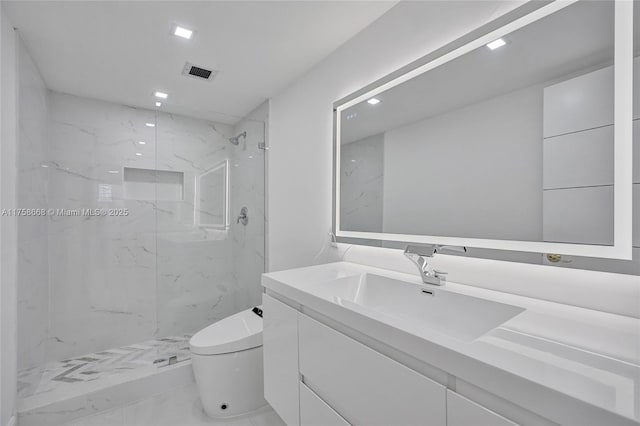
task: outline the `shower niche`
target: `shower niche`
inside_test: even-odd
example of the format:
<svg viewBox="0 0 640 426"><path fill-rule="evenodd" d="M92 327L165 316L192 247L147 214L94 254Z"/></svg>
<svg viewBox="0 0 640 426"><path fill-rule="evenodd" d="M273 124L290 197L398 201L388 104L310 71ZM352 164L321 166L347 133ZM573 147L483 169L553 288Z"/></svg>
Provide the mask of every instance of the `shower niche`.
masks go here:
<svg viewBox="0 0 640 426"><path fill-rule="evenodd" d="M184 198L184 173L175 171L135 168L125 167L123 175L123 195L125 199L134 200L149 200L182 201Z"/></svg>

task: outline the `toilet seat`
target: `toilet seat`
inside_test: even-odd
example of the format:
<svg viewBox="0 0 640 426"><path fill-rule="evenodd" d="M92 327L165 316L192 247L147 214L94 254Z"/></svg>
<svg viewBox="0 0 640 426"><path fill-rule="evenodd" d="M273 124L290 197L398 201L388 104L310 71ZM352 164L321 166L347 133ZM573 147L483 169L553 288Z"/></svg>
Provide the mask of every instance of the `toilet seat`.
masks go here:
<svg viewBox="0 0 640 426"><path fill-rule="evenodd" d="M262 331L263 329L262 318L250 310L246 310L223 319L203 329L195 334L190 340L190 348L192 353L199 355L216 355L240 351L262 346Z"/></svg>

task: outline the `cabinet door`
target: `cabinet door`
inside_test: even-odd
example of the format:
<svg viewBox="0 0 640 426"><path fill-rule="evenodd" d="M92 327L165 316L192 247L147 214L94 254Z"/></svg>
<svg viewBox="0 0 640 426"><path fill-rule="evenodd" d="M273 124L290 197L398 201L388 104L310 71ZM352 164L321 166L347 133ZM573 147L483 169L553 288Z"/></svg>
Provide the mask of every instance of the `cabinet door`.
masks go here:
<svg viewBox="0 0 640 426"><path fill-rule="evenodd" d="M614 108L614 68L610 66L605 68L576 77L544 88L543 125L543 137L550 137L599 127L613 124Z"/></svg>
<svg viewBox="0 0 640 426"><path fill-rule="evenodd" d="M307 387L304 383L300 382L300 414L302 426L349 426L349 423L345 420L334 410Z"/></svg>
<svg viewBox="0 0 640 426"><path fill-rule="evenodd" d="M517 424L495 413L480 405L447 389L447 426L517 426Z"/></svg>
<svg viewBox="0 0 640 426"><path fill-rule="evenodd" d="M543 139L543 189L550 189L610 185L614 184L614 129L612 125L600 128L582 131L560 136Z"/></svg>
<svg viewBox="0 0 640 426"><path fill-rule="evenodd" d="M543 190L543 240L551 242L609 245L613 244L613 219L614 209L613 186L575 188L548 190Z"/></svg>
<svg viewBox="0 0 640 426"><path fill-rule="evenodd" d="M446 398L445 387L364 345L300 313L299 323L300 371L309 387L321 398L351 424L371 426L412 426L416 425L429 426L442 426L446 424Z"/></svg>
<svg viewBox="0 0 640 426"><path fill-rule="evenodd" d="M288 426L299 425L299 399L298 344L297 311L267 295L263 294L264 327L263 332L264 378L265 398Z"/></svg>

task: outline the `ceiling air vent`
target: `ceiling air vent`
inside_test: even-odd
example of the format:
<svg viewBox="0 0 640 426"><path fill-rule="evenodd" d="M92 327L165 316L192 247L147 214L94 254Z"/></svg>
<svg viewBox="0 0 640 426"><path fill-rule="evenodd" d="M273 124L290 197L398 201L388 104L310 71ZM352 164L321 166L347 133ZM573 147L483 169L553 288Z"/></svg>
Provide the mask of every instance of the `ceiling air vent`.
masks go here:
<svg viewBox="0 0 640 426"><path fill-rule="evenodd" d="M194 65L188 62L187 62L184 67L182 74L188 76L199 79L206 80L212 80L217 73L217 71L208 69Z"/></svg>

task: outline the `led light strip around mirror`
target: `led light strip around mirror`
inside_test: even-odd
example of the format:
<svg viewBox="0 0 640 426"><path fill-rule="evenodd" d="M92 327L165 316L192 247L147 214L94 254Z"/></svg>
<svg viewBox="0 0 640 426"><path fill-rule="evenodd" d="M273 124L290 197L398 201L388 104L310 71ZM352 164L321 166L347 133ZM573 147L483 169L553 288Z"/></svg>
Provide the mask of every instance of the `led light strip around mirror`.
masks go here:
<svg viewBox="0 0 640 426"><path fill-rule="evenodd" d="M353 231L342 230L340 226L340 123L342 111L365 100L369 100L381 93L476 49L495 41L512 32L552 14L582 0L568 1L557 1L547 4L496 29L488 32L458 47L460 40L450 43L451 49L443 48L445 53L390 80L383 78L380 84L374 83L368 91L347 97L345 101L339 101L334 104L334 205L333 216L334 232L337 237L413 243L453 245L489 249L541 253L555 253L568 255L628 260L632 259L632 178L633 56L633 1L615 0L614 65L614 240L613 246L579 244L452 237Z"/></svg>

